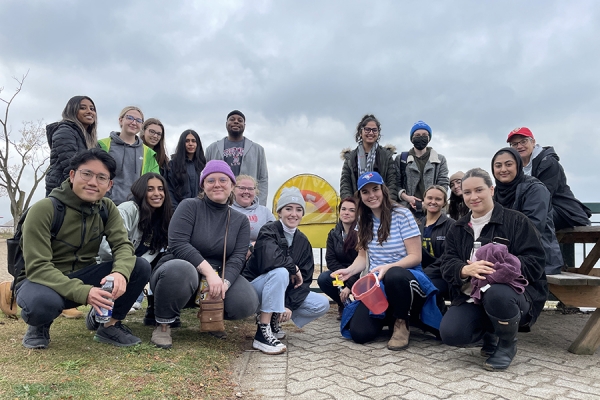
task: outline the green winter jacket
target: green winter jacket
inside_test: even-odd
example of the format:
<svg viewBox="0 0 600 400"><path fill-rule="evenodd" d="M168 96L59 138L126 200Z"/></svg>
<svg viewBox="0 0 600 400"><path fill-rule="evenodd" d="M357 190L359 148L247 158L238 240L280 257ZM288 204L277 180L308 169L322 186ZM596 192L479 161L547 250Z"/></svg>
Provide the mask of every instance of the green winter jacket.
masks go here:
<svg viewBox="0 0 600 400"><path fill-rule="evenodd" d="M89 292L93 286L84 284L80 279L69 279L68 274L96 263L96 258L104 234L112 249L114 263L112 271L121 273L128 281L136 261L133 246L129 240L119 211L112 201L106 198L102 199L108 212L108 219L105 227L99 214L101 202L92 203L84 202L72 191L69 180L65 180L60 187L53 190L49 196L59 199L65 206L65 215L64 220L55 240L51 240L50 231L54 210L52 201L47 198L39 201L31 207L24 222L21 245L25 262L25 276L32 282L49 287L65 298L80 304L86 304Z"/></svg>

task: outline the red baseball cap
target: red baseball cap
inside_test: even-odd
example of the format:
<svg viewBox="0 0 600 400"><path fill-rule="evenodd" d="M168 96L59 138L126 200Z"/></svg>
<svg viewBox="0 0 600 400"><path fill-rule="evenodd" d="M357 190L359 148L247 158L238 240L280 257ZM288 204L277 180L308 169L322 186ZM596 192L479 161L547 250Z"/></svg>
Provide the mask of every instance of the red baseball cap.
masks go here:
<svg viewBox="0 0 600 400"><path fill-rule="evenodd" d="M507 143L510 142L511 138L516 135L521 135L527 137L534 138L533 134L529 128L525 127L520 127L516 128L510 132L507 139Z"/></svg>

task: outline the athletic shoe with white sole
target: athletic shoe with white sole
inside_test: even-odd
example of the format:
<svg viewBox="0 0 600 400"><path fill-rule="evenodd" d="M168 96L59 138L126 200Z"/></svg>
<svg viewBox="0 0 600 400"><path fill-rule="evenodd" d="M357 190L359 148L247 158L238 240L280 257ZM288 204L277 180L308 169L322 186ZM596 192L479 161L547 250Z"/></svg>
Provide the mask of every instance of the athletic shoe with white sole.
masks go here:
<svg viewBox="0 0 600 400"><path fill-rule="evenodd" d="M253 348L259 350L265 354L274 355L284 353L287 347L272 335L270 324L262 324L258 323L257 330L252 344Z"/></svg>

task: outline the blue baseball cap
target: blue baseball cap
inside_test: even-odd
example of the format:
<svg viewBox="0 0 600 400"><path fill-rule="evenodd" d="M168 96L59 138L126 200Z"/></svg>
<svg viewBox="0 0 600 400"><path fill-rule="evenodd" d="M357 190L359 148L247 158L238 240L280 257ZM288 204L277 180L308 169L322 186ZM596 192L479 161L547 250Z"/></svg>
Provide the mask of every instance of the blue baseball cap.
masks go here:
<svg viewBox="0 0 600 400"><path fill-rule="evenodd" d="M370 171L363 173L358 179L358 184L357 182L358 190L360 190L367 184L371 183L383 185L385 183L384 182L380 174L376 172L372 171Z"/></svg>

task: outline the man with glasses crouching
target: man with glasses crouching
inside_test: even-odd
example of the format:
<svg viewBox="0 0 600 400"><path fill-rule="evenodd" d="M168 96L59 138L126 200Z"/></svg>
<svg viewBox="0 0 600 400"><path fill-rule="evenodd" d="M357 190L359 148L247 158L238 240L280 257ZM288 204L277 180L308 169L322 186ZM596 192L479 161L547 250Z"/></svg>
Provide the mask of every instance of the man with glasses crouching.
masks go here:
<svg viewBox="0 0 600 400"><path fill-rule="evenodd" d="M51 192L49 197L39 201L30 208L22 228L22 246L25 265L24 272L17 280L17 304L22 308L21 317L29 325L22 342L23 346L30 349L46 349L50 343L49 327L63 310L89 303L99 315L102 308L112 310L112 318L98 328L93 340L118 346L131 346L142 342L121 323L150 277L150 265L145 259L135 256L118 209L111 200L103 197L111 187L116 168L116 161L103 150L95 148L77 153L71 160L69 178ZM58 200L57 204L65 209L63 222L55 238L51 239L51 228L55 207L51 198ZM97 264L96 259L103 236L107 238L113 254L113 261ZM111 276L114 280L112 294L99 287Z"/></svg>
<svg viewBox="0 0 600 400"><path fill-rule="evenodd" d="M509 133L507 140L511 147L517 150L523 162L523 170L525 174L539 179L548 189L552 197L552 215L556 231L569 227L590 225L591 210L576 199L567 182L565 173L559 161L559 157L552 146L543 147L537 144L532 131L526 127L518 127Z"/></svg>

